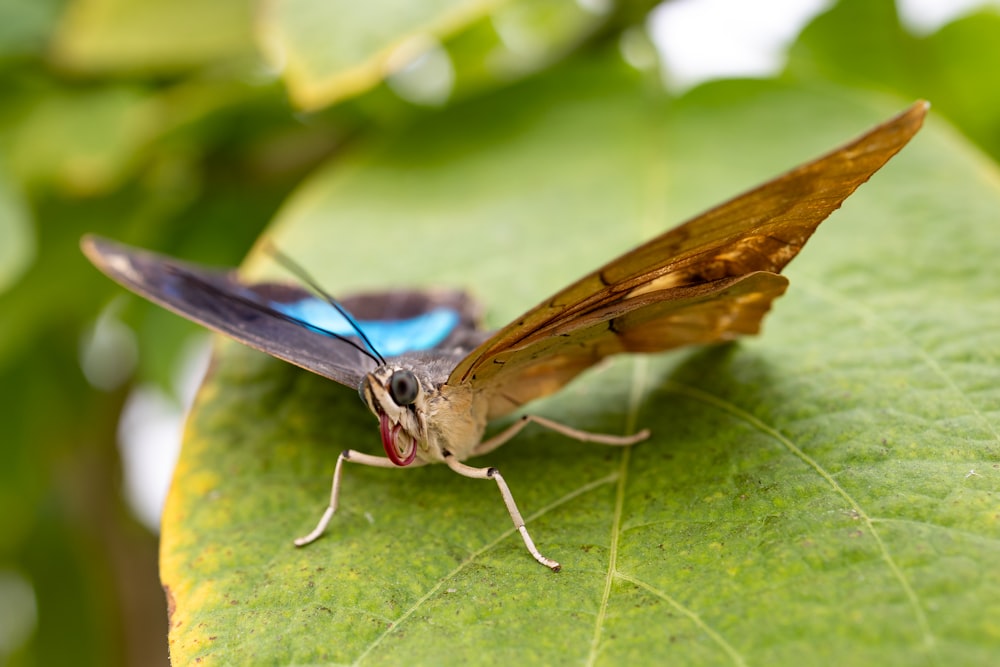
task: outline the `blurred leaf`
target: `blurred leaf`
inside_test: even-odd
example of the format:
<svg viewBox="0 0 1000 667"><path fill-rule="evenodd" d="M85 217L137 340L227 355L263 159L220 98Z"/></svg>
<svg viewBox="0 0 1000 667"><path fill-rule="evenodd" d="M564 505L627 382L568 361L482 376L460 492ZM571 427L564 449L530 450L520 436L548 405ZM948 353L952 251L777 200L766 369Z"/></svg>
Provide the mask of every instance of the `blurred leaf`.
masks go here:
<svg viewBox="0 0 1000 667"><path fill-rule="evenodd" d="M275 67L282 72L294 102L302 108L317 109L369 90L389 75L403 98L428 105L445 101L453 88L474 90L509 81L550 63L607 23L613 9L636 20L655 3L645 0L634 0L619 7L568 0L438 0L418 2L381 1L356 3L345 0L276 0L266 5L258 39ZM422 92L420 88L441 88L444 94ZM428 71L428 55L435 57Z"/></svg>
<svg viewBox="0 0 1000 667"><path fill-rule="evenodd" d="M249 0L108 0L73 0L66 12L53 46L55 59L67 69L97 73L176 73L221 62L252 57L254 53L251 25L253 2Z"/></svg>
<svg viewBox="0 0 1000 667"><path fill-rule="evenodd" d="M899 21L894 0L838 0L830 10L817 16L803 31L790 51L788 69L804 78L826 78L838 80L850 79L854 85L891 85L908 84L912 75L917 39L906 32Z"/></svg>
<svg viewBox="0 0 1000 667"><path fill-rule="evenodd" d="M926 37L914 37L904 30L897 17L893 0L840 0L832 10L820 16L803 31L790 53L788 73L802 80L826 79L853 86L875 87L907 96L930 99L937 112L945 115L996 158L1000 160L1000 87L986 84L995 74L1000 58L1000 8L987 7L957 20Z"/></svg>
<svg viewBox="0 0 1000 667"><path fill-rule="evenodd" d="M0 561L23 572L33 582L38 604L38 626L29 644L7 664L152 665L166 663L165 605L156 575L154 538L131 521L121 497L114 436L125 389L110 393L94 391L82 376L79 358L81 334L111 299L123 305L122 317L135 329L142 348L138 377L172 385L178 354L196 326L172 317L135 297L126 296L87 262L79 250L79 237L88 230L221 265L236 263L307 166L262 169L253 161L268 159L269 152L257 156L257 143L275 144L278 128L299 128L273 93L241 93L220 82L213 96L206 82L199 86L182 85L132 98L142 109L156 108L154 134L132 145L133 153L112 191L80 198L51 187L26 188L37 237L37 256L20 282L0 295L0 422L4 423L0 489ZM30 155L28 134L41 126L17 124L17 114L41 122L30 110L48 108L52 129L68 125L97 138L108 107L93 100L134 89L96 86L70 92L60 83L38 80L30 70L15 80L10 104L0 111L4 149L16 143ZM98 152L103 148L71 133L62 134L66 154L77 154L81 145ZM119 97L119 134L128 134L133 110ZM63 155L43 131L34 136L50 157ZM67 108L45 107L56 98L67 101ZM110 134L105 140L128 142Z"/></svg>
<svg viewBox="0 0 1000 667"><path fill-rule="evenodd" d="M573 2L565 0L520 0L499 5L488 17L473 24L469 28L446 41L445 46L455 69L455 86L450 99L459 99L521 78L551 64L571 51L611 22L614 17L613 10L621 11L624 6L646 5L647 9L654 3L630 2L621 5ZM389 79L390 84L414 74L405 70Z"/></svg>
<svg viewBox="0 0 1000 667"><path fill-rule="evenodd" d="M274 82L246 81L219 73L201 73L168 85L111 83L82 85L57 80L39 67L35 67L0 69L0 86L5 92L5 104L0 107L0 148L14 178L28 190L55 188L65 195L77 197L101 196L142 179L150 189L172 189L171 199L181 200L200 185L201 162L223 151L242 154L247 164L239 164L256 178L266 171L270 180L300 175L337 145L324 135L336 134L329 119L307 125L292 117L283 92ZM310 143L299 139L291 154L281 137L310 133ZM263 145L274 146L265 155L251 155Z"/></svg>
<svg viewBox="0 0 1000 667"><path fill-rule="evenodd" d="M287 191L330 149L329 128L319 123L307 127L289 117L287 105L273 87L194 79L152 92L121 84L75 89L29 75L14 83L11 104L0 117L0 142L13 177L25 184L38 220L39 258L28 278L0 300L0 309L18 314L0 327L0 368L50 326L85 326L114 294L121 294L83 259L78 246L81 234L95 232L222 264L238 262ZM128 323L142 328L143 352L139 371L143 379L171 380L173 362L193 326L170 319L148 305L126 309ZM310 144L297 136L302 133L309 135Z"/></svg>
<svg viewBox="0 0 1000 667"><path fill-rule="evenodd" d="M139 152L146 147L158 128L159 118L155 98L134 87L109 87L89 90L55 90L37 97L23 110L19 123L13 126L5 141L11 168L19 180L30 185L53 184L68 193L79 196L90 196L108 192L120 186L135 165Z"/></svg>
<svg viewBox="0 0 1000 667"><path fill-rule="evenodd" d="M41 53L48 42L49 34L56 23L63 0L0 0L0 57L5 57Z"/></svg>
<svg viewBox="0 0 1000 667"><path fill-rule="evenodd" d="M970 137L991 153L994 158L1000 160L1000 87L991 84L1000 62L1000 7L994 7L956 20L925 40L927 55L920 76L930 95L938 101L938 107Z"/></svg>
<svg viewBox="0 0 1000 667"><path fill-rule="evenodd" d="M153 539L128 518L119 495L114 434L122 395L90 391L77 365L77 334L72 307L59 312L60 325L37 331L19 350L17 358L0 360L0 402L4 427L0 492L0 561L21 571L31 582L39 614L30 644L4 664L102 666L125 664L157 665L154 656L165 652L155 629L162 620L152 563ZM147 629L145 646L132 646L125 629L132 624ZM80 275L62 275L74 291ZM142 660L127 662L125 655L142 655ZM90 305L84 290L83 308Z"/></svg>
<svg viewBox="0 0 1000 667"><path fill-rule="evenodd" d="M348 466L339 512L324 540L298 551L290 539L310 530L324 508L336 454L348 446L378 452L375 422L349 390L231 343L221 344L214 372L200 393L164 518L160 571L172 604L171 651L175 663L575 664L688 663L787 664L992 664L999 649L1000 467L1000 346L998 280L991 268L1000 249L994 222L1000 196L996 171L943 124L935 122L836 214L788 271L793 285L768 322L766 335L734 345L644 359L624 358L595 370L534 410L582 428L618 432L649 425L654 438L628 451L590 446L531 429L477 465L498 465L508 480L542 552L564 563L556 576L527 555L492 484L459 478L441 465L400 472ZM273 229L275 240L337 294L364 286L435 284L469 287L485 299L491 324L499 325L594 266L689 215L838 144L906 105L906 101L756 83L708 85L673 103L650 93L639 78L608 60L574 65L446 112L347 155L311 180L284 210ZM274 271L258 256L250 265L258 276Z"/></svg>
<svg viewBox="0 0 1000 667"><path fill-rule="evenodd" d="M238 262L290 188L317 159L317 146L287 148L286 134L301 131L276 88L201 77L166 87L67 84L33 66L0 71L6 98L0 113L0 136L5 162L18 164L28 198L37 237L37 256L17 285L0 294L0 420L4 425L0 490L0 559L32 580L38 604L38 626L28 645L8 664L149 665L166 664L165 604L155 571L155 539L130 519L122 497L114 434L125 390L97 392L84 379L80 366L81 335L111 300L122 306L122 317L135 331L142 347L137 378L172 386L177 358L195 327L119 290L85 260L78 247L81 234L95 232L222 265ZM92 162L94 173L83 173L88 192L51 187L65 172L65 164ZM0 255L14 250L0 239ZM0 231L12 221L0 217Z"/></svg>
<svg viewBox="0 0 1000 667"><path fill-rule="evenodd" d="M493 4L475 0L437 0L425 2L377 2L355 3L344 1L304 0L276 0L264 6L259 32L260 43L274 66L282 72L293 98L300 107L317 108L365 90L380 81L385 73L386 62L393 51L406 41L425 34L439 38L459 29L469 22L489 12Z"/></svg>
<svg viewBox="0 0 1000 667"><path fill-rule="evenodd" d="M4 170L0 170L0 295L17 281L33 260L35 251L33 223L23 199L10 183Z"/></svg>

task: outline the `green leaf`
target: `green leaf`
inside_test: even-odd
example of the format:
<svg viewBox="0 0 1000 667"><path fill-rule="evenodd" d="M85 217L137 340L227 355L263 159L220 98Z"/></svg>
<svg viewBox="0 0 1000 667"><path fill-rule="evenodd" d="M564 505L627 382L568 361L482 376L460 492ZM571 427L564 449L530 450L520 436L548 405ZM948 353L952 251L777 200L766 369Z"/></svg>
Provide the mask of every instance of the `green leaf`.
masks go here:
<svg viewBox="0 0 1000 667"><path fill-rule="evenodd" d="M828 79L836 82L891 90L908 97L921 97L931 100L939 113L947 117L996 158L1000 160L1000 87L982 84L991 78L1000 59L1000 11L995 7L986 7L956 20L930 35L919 37L908 34L901 26L892 0L840 0L832 10L820 16L805 29L790 52L787 74L807 80Z"/></svg>
<svg viewBox="0 0 1000 667"><path fill-rule="evenodd" d="M33 223L23 199L10 182L4 170L0 169L0 295L18 280L32 262L35 252L35 244Z"/></svg>
<svg viewBox="0 0 1000 667"><path fill-rule="evenodd" d="M74 0L67 9L53 46L54 56L62 66L75 70L104 73L178 73L197 67L254 56L254 46L251 27L253 3L248 0L214 0L210 2L199 0Z"/></svg>
<svg viewBox="0 0 1000 667"><path fill-rule="evenodd" d="M1000 88L983 84L994 73L993 64L1000 61L1000 7L992 7L962 18L944 27L925 41L928 55L922 74L929 94L940 100L940 108L971 138L985 148L996 159L1000 159Z"/></svg>
<svg viewBox="0 0 1000 667"><path fill-rule="evenodd" d="M904 30L898 17L894 0L838 0L830 10L820 15L806 27L790 50L788 71L805 79L822 77L859 85L909 84L912 80L912 67L918 40Z"/></svg>
<svg viewBox="0 0 1000 667"><path fill-rule="evenodd" d="M368 91L389 76L392 86L406 99L427 104L441 104L456 88L480 89L498 85L538 69L594 33L612 16L612 7L600 8L600 3L581 3L571 0L426 0L419 2L384 0L359 3L346 0L278 0L265 5L259 32L261 46L285 80L294 103L305 109L321 108ZM633 0L617 10L637 19L652 3L646 0Z"/></svg>
<svg viewBox="0 0 1000 667"><path fill-rule="evenodd" d="M0 0L0 57L6 57L42 53L51 31L57 19L60 0L35 0L26 3L21 0Z"/></svg>
<svg viewBox="0 0 1000 667"><path fill-rule="evenodd" d="M531 410L577 427L616 433L651 427L651 440L628 450L589 445L531 428L477 464L501 469L542 552L564 564L555 575L528 556L492 483L458 477L442 465L403 471L347 466L339 512L320 542L295 550L290 539L309 531L325 507L336 454L348 447L378 453L377 425L350 390L231 343L223 343L193 413L163 523L161 573L171 604L171 653L176 664L738 664L991 664L1000 646L1000 424L1000 343L995 212L1000 204L998 172L945 124L933 118L923 133L826 223L787 272L792 285L766 323L764 335L729 345L604 364ZM469 287L486 302L489 322L498 326L603 261L720 200L845 141L909 103L831 88L821 90L757 83L712 84L673 102L651 92L637 75L606 59L580 63L435 116L397 135L356 148L302 187L273 226L274 240L338 295L363 287L434 284ZM261 255L248 266L257 277L275 271Z"/></svg>
<svg viewBox="0 0 1000 667"><path fill-rule="evenodd" d="M73 195L88 196L107 193L120 186L131 173L140 154L159 128L157 99L133 87L115 86L82 91L57 89L20 102L24 107L18 123L14 123L4 140L8 151L11 169L20 181L33 185L52 184Z"/></svg>

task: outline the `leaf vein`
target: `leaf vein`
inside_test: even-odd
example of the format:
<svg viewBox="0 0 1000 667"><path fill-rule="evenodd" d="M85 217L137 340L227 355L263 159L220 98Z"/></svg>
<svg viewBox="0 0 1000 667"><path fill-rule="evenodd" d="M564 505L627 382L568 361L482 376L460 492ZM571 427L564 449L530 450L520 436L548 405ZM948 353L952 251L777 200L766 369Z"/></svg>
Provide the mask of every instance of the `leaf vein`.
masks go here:
<svg viewBox="0 0 1000 667"><path fill-rule="evenodd" d="M801 285L806 291L810 291L816 296L848 311L914 351L918 358L954 392L960 397L970 411L985 427L996 441L1000 444L1000 433L982 411L977 408L967 393L955 381L952 377L927 350L910 337L903 335L897 327L890 326L880 315L854 300L817 282L797 279L797 284Z"/></svg>
<svg viewBox="0 0 1000 667"><path fill-rule="evenodd" d="M724 637L710 626L695 612L682 604L671 596L639 578L620 572L616 572L616 576L641 588L670 604L674 609L688 618L715 642L730 658L734 664L743 667L747 664L742 655L730 644L726 641Z"/></svg>
<svg viewBox="0 0 1000 667"><path fill-rule="evenodd" d="M932 632L925 612L916 592L896 562L875 526L875 522L853 497L817 460L810 456L779 431L745 410L727 401L695 387L668 380L666 389L714 407L742 420L778 441L782 446L821 476L833 490L845 500L864 522L878 547L881 558L901 587L912 610L926 648L931 649L935 646L936 640Z"/></svg>
<svg viewBox="0 0 1000 667"><path fill-rule="evenodd" d="M448 581L454 578L477 559L517 532L515 528L511 527L501 533L495 538L470 554L432 586L407 609L400 614L383 632L374 639L352 664L354 666L358 665L391 635L423 605L442 589ZM590 491L615 481L619 475L618 471L582 485L525 517L526 524L533 521L578 497Z"/></svg>
<svg viewBox="0 0 1000 667"><path fill-rule="evenodd" d="M621 521L631 448L625 448L622 453L619 468L614 510L611 531L611 542L609 551L608 564L600 606L595 621L594 631L586 664L590 667L594 665L597 659L613 583L617 573L616 567Z"/></svg>
<svg viewBox="0 0 1000 667"><path fill-rule="evenodd" d="M616 567L618 546L621 533L621 520L623 512L628 469L631 456L631 447L625 447L622 452L617 475L618 480L612 524L608 566L600 606L595 621L594 631L586 664L590 666L594 665L599 654L599 648L614 580L618 573ZM635 433L641 401L647 387L648 361L642 358L638 358L633 361L632 385L628 401L628 407L626 415L625 433Z"/></svg>
<svg viewBox="0 0 1000 667"><path fill-rule="evenodd" d="M958 528L933 523L926 521L911 519L877 517L872 518L873 523L894 524L900 524L914 526L919 526L944 532L949 535L960 537L975 542L981 542L1000 546L1000 538L985 534L980 534Z"/></svg>

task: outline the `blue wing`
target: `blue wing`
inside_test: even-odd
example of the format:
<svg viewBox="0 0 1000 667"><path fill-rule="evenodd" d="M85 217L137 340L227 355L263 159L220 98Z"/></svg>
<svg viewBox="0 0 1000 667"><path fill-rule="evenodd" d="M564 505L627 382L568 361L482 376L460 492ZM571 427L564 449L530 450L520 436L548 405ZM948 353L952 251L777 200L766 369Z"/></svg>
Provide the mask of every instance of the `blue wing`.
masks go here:
<svg viewBox="0 0 1000 667"><path fill-rule="evenodd" d="M460 313L453 308L439 307L406 319L366 320L362 319L355 320L379 353L387 357L398 356L406 353L433 349L447 339L455 330L461 319ZM288 302L273 301L269 304L277 310L327 333L347 337L356 336L354 329L347 319L327 302L319 297L309 296L298 301Z"/></svg>

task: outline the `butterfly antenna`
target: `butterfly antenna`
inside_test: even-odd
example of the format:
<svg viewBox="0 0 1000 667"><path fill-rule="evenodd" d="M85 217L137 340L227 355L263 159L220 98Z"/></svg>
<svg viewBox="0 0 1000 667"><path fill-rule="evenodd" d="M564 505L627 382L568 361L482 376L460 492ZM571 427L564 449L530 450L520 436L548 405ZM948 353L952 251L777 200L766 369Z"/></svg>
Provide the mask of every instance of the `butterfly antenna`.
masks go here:
<svg viewBox="0 0 1000 667"><path fill-rule="evenodd" d="M271 255L279 264L321 296L344 317L357 334L371 351L381 365L386 365L386 360L378 351L353 317L336 299L319 285L302 266L283 253L269 241L264 245L264 251Z"/></svg>

